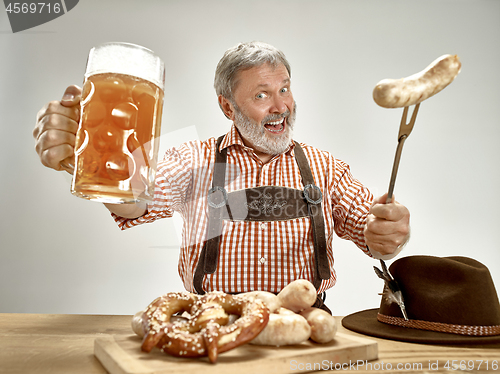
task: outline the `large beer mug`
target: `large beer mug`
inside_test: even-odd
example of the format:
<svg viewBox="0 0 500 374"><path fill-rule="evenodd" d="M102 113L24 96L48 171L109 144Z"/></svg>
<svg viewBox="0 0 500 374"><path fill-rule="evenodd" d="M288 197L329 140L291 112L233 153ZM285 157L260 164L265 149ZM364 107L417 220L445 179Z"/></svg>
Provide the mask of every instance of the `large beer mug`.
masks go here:
<svg viewBox="0 0 500 374"><path fill-rule="evenodd" d="M150 50L137 45L126 43L106 43L91 49L88 58L83 88L81 106L81 117L76 139L75 152L75 164L71 192L78 197L109 203L127 203L153 200L163 101L165 72L163 61Z"/></svg>

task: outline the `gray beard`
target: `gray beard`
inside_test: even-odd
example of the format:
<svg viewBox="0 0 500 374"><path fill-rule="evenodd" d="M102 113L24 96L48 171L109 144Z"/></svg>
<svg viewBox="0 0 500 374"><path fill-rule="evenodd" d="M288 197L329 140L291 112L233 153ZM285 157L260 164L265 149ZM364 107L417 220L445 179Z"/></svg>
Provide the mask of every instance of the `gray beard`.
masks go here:
<svg viewBox="0 0 500 374"><path fill-rule="evenodd" d="M234 123L240 134L244 139L249 141L254 146L255 150L271 155L283 154L288 148L291 143L293 135L293 128L296 116L296 105L294 101L294 108L292 114L288 111L282 114L266 116L261 123L257 123L257 122L244 115L237 105L233 104L235 111L235 116ZM287 117L284 133L278 136L273 136L268 133L264 126L265 123L278 120L284 117Z"/></svg>

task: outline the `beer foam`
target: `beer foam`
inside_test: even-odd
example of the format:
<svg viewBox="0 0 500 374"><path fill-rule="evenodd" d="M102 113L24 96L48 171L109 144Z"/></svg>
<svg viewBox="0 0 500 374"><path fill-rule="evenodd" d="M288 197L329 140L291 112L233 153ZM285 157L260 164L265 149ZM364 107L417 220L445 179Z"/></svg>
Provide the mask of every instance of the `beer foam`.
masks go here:
<svg viewBox="0 0 500 374"><path fill-rule="evenodd" d="M113 73L129 75L144 79L156 85L164 91L165 79L165 70L163 61L150 50L141 46L129 43L112 42L102 44L91 49L88 57L85 78L93 75L105 73Z"/></svg>

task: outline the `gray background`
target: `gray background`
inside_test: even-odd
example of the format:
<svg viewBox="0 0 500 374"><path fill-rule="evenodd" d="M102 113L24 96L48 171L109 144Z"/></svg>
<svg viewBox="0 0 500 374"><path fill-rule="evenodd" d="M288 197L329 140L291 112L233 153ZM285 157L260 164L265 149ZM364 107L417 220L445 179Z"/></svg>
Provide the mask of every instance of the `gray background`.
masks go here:
<svg viewBox="0 0 500 374"><path fill-rule="evenodd" d="M80 2L71 12L37 28L12 34L5 11L0 10L0 111L1 117L0 156L0 312L123 314L134 314L163 292L183 289L177 271L179 220L165 220L121 232L102 205L74 197L69 191L71 176L43 167L36 156L32 134L36 113L47 101L59 99L68 84L81 84L89 48L106 41L125 41L148 46L163 58L168 69L161 143L163 148L194 138L203 139L225 133L231 125L218 108L212 84L215 67L223 52L240 41L263 40L283 50L292 64L292 88L299 107L295 138L331 152L351 165L354 175L379 195L387 190L402 110L378 108L370 96L375 83L384 78L400 78L417 72L445 53L458 54L464 67L453 85L422 104L413 133L405 144L395 191L396 198L411 209L412 239L402 255L470 256L488 265L498 290L500 286L500 247L497 240L500 223L498 189L500 184L499 161L500 43L500 1L487 0L354 1L350 0L216 1L106 1L88 0ZM382 284L371 268L376 264L348 241L334 239L338 284L328 292L327 303L338 316L379 305Z"/></svg>

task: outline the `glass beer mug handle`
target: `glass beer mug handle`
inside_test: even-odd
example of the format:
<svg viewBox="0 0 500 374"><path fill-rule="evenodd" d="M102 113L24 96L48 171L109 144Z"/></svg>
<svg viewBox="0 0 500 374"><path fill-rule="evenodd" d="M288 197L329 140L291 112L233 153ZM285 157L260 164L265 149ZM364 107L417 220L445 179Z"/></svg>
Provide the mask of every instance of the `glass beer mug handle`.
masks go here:
<svg viewBox="0 0 500 374"><path fill-rule="evenodd" d="M74 158L71 162L69 159L66 159L62 161L61 160L60 165L64 170L73 175L74 173Z"/></svg>

